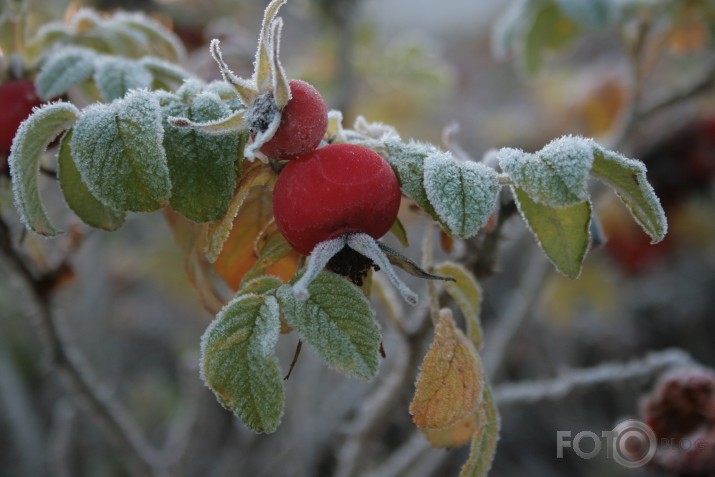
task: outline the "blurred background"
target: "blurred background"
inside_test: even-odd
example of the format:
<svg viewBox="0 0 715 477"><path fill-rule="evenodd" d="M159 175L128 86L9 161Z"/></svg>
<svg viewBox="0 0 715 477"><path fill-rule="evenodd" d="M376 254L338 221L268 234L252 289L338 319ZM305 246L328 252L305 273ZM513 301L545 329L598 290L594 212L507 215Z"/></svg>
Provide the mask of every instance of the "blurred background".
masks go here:
<svg viewBox="0 0 715 477"><path fill-rule="evenodd" d="M553 45L544 39L537 68L522 59L524 52L507 41L500 49L495 32L511 2L473 0L291 0L281 12L285 25L281 54L289 76L309 80L322 92L330 108L343 110L346 126L358 116L396 126L401 136L441 144L445 127L454 124L449 145L478 160L492 148L511 146L533 151L564 133L590 136L644 162L670 222L667 240L654 246L611 192L595 188L596 208L607 242L589 253L580 279L571 281L539 262L542 253L505 194L498 233L442 247L437 258L451 257L471 267L484 288L483 316L488 354L491 334L524 302L525 307L492 374L492 384L555 378L567 370L638 358L655 351L679 347L704 366L715 367L715 98L708 86L623 128L634 95L656 99L698 80L713 60L710 16L669 11L649 15L650 28L636 90L627 34L642 23L582 28L577 38ZM219 405L198 377L198 340L213 316L204 310L185 275L183 258L166 225L157 215L136 214L115 234L77 227L77 232L51 242L26 235L22 247L48 269L67 258L72 270L51 301L71 343L86 355L106 392L121 401L151 443L183 457L166 475L205 476L279 476L386 475L391 468L409 476L457 475L469 449L431 450L417 443L408 410L417 369L431 338L431 331L404 343L376 306L385 334L386 357L374 382L359 382L330 371L305 347L286 387L286 409L281 428L273 435L254 435ZM7 262L0 260L0 476L129 476L120 456L61 386L46 358L32 322L38 306ZM501 438L491 475L636 476L657 475L649 468L626 469L604 455L586 461L571 453L557 460L557 430L605 432L627 417L638 417L641 397L652 389L656 375L613 384L598 385L559 399L503 405ZM188 0L124 1L99 0L95 3L31 2L33 24L65 18L81 6L144 11L177 32L189 52L185 67L209 81L220 76L206 46L213 37L221 38L225 60L240 75L249 75L265 1ZM366 403L398 381L383 418L356 442L355 437ZM419 258L422 218L406 207L401 216L413 240L406 253ZM287 369L297 342L295 335L283 335L278 344L282 368ZM15 237L22 235L6 186L0 204ZM49 185L55 217L66 213L59 194ZM404 455L404 466L385 467L396 455ZM404 322L422 312L404 307ZM358 443L360 460L349 457ZM534 42L534 28L525 36Z"/></svg>

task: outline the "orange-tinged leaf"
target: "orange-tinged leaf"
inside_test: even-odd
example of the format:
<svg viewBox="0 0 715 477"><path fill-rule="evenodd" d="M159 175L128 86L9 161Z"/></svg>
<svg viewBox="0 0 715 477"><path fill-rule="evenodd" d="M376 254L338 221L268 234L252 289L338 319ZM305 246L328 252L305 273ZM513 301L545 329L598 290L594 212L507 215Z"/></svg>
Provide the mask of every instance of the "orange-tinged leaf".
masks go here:
<svg viewBox="0 0 715 477"><path fill-rule="evenodd" d="M469 415L455 424L445 429L421 429L430 444L434 448L460 447L469 442L477 428L479 423L478 412Z"/></svg>
<svg viewBox="0 0 715 477"><path fill-rule="evenodd" d="M238 214L234 220L231 232L225 242L222 250L214 264L215 269L233 290L238 290L245 276L254 266L259 258L254 247L257 238L272 219L272 204L270 191L263 187L252 187L245 198ZM297 253L291 250L288 254L265 269L265 273L277 276L285 281L289 280L295 272L299 257Z"/></svg>
<svg viewBox="0 0 715 477"><path fill-rule="evenodd" d="M216 276L210 264L206 259L203 253L202 240L204 233L203 225L191 221L168 208L164 208L165 217L175 239L185 258L184 266L190 281L195 289L204 307L213 315L217 314L223 307L227 300L223 298L216 288L212 276Z"/></svg>
<svg viewBox="0 0 715 477"><path fill-rule="evenodd" d="M246 199L254 188L263 186L270 187L273 185L277 176L271 167L257 161L252 164L244 165L243 173L236 188L236 190L225 215L222 219L208 223L206 228L205 247L205 252L207 259L211 262L215 262L222 250L232 230L236 223L236 219L241 210Z"/></svg>
<svg viewBox="0 0 715 477"><path fill-rule="evenodd" d="M424 359L416 385L416 391L410 409L415 424L420 428L435 429L443 429L453 426L475 412L482 398L482 391L484 386L482 364L474 346L455 324L450 310L444 308L440 313L438 322L435 329L435 338Z"/></svg>

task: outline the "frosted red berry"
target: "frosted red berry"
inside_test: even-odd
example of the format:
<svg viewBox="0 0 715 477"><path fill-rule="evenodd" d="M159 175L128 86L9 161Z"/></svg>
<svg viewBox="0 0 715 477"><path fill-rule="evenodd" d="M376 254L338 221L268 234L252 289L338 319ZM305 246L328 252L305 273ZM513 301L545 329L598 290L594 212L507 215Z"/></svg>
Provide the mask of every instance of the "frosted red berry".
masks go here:
<svg viewBox="0 0 715 477"><path fill-rule="evenodd" d="M388 232L397 217L401 196L398 180L390 165L381 157L371 150L361 146L349 144L334 144L317 149L292 160L281 172L275 185L273 197L273 212L279 230L295 250L304 255L309 255L317 243L349 233L362 232L376 239Z"/></svg>
<svg viewBox="0 0 715 477"><path fill-rule="evenodd" d="M20 123L30 116L33 108L42 104L42 100L37 95L33 82L28 80L20 80L16 81L11 81L0 85L0 105L2 105L0 113L0 157L5 158L9 156L11 144ZM7 162L3 158L1 163L0 168Z"/></svg>
<svg viewBox="0 0 715 477"><path fill-rule="evenodd" d="M283 109L280 125L273 137L260 148L261 152L271 158L278 160L290 159L309 152L317 148L326 133L328 122L327 107L320 93L309 83L299 80L291 80L289 84L291 93L291 98Z"/></svg>

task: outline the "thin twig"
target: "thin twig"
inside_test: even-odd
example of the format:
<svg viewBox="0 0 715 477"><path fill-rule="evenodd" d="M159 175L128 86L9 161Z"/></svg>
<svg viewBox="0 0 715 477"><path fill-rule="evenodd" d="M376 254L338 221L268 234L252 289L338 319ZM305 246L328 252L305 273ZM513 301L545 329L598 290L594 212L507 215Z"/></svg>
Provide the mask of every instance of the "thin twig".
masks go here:
<svg viewBox="0 0 715 477"><path fill-rule="evenodd" d="M132 475L140 476L155 475L159 466L156 453L146 440L124 409L102 385L82 354L67 341L60 322L54 315L51 303L51 293L54 285L52 273L37 277L12 245L8 225L0 217L0 248L8 263L25 283L37 307L37 313L33 314L32 321L42 341L44 350L65 388L79 405L86 411L122 455Z"/></svg>
<svg viewBox="0 0 715 477"><path fill-rule="evenodd" d="M543 401L563 399L577 392L591 389L596 386L607 385L613 386L626 382L632 385L634 380L648 379L669 369L679 367L698 366L689 354L679 349L669 349L650 353L643 358L624 363L605 363L589 368L572 370L554 379L530 381L515 383L503 384L496 387L494 393L500 407L522 404L536 404Z"/></svg>
<svg viewBox="0 0 715 477"><path fill-rule="evenodd" d="M483 361L487 374L494 380L502 368L508 347L529 315L545 283L545 278L551 267L550 263L545 259L542 253L536 253L532 257L527 269L524 273L522 283L513 294L513 298L503 314L499 318L491 330L487 331L486 349L483 354Z"/></svg>

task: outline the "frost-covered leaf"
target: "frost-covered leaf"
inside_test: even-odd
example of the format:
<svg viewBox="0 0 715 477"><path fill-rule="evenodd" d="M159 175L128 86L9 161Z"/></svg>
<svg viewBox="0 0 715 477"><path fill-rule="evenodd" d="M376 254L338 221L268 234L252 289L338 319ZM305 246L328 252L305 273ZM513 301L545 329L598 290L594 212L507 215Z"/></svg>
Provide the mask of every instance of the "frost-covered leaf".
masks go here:
<svg viewBox="0 0 715 477"><path fill-rule="evenodd" d="M253 188L259 186L269 186L274 183L277 177L276 173L269 167L263 164L253 163L255 164L243 172L234 195L224 216L220 219L208 224L207 233L206 248L205 253L209 261L213 262L217 260L234 225L235 220L239 213L244 202Z"/></svg>
<svg viewBox="0 0 715 477"><path fill-rule="evenodd" d="M38 109L19 126L13 141L9 160L15 204L21 219L27 228L39 234L50 236L55 235L60 232L50 221L42 204L38 188L38 179L41 156L48 145L59 133L68 128L76 121L80 114L79 110L70 103L52 103L45 105Z"/></svg>
<svg viewBox="0 0 715 477"><path fill-rule="evenodd" d="M156 57L146 56L136 62L147 70L151 72L155 80L159 80L163 83L180 83L183 81L193 77L193 75L184 69L174 64Z"/></svg>
<svg viewBox="0 0 715 477"><path fill-rule="evenodd" d="M436 429L444 429L458 423L474 413L481 402L484 385L484 379L481 361L474 346L455 325L450 309L442 309L439 315L439 319L435 328L435 338L423 361L416 385L415 394L409 409L415 423L419 428Z"/></svg>
<svg viewBox="0 0 715 477"><path fill-rule="evenodd" d="M445 262L434 266L434 272L438 274L452 277L455 281L445 281L443 285L448 294L453 298L460 308L465 318L467 331L467 335L478 350L481 349L483 342L483 335L480 317L481 310L482 292L481 287L472 273L461 265L451 262Z"/></svg>
<svg viewBox="0 0 715 477"><path fill-rule="evenodd" d="M430 144L411 141L407 143L394 140L385 143L386 152L385 158L395 171L404 194L415 201L420 207L433 217L438 217L428 199L424 186L424 160L429 156L442 153L441 151Z"/></svg>
<svg viewBox="0 0 715 477"><path fill-rule="evenodd" d="M103 56L97 58L93 78L102 98L107 102L122 98L130 89L147 89L152 85L153 77L150 71L138 62L117 57L107 56Z"/></svg>
<svg viewBox="0 0 715 477"><path fill-rule="evenodd" d="M236 183L235 163L240 152L238 147L240 140L238 135L210 136L200 131L186 128L175 128L167 124L164 129L164 148L166 152L172 187L170 203L173 208L195 222L205 222L219 219L224 216L231 200ZM165 118L177 115L202 122L217 119L228 115L230 111L217 95L210 93L200 93L189 105L177 99L161 108Z"/></svg>
<svg viewBox="0 0 715 477"><path fill-rule="evenodd" d="M277 295L287 322L298 330L303 340L309 344L323 359L330 367L349 375L365 379L371 379L377 371L379 360L378 353L381 340L381 335L368 301L358 288L341 276L328 272L323 272L308 286L309 298L303 302L295 298L291 286L285 285L279 289Z"/></svg>
<svg viewBox="0 0 715 477"><path fill-rule="evenodd" d="M259 235L254 242L254 250L257 255L257 260L243 278L244 281L263 275L270 268L275 266L281 262L289 263L288 273L293 273L297 267L297 258L296 253L278 230L276 223L272 220L268 225ZM295 264L288 260L283 260L289 257L295 258Z"/></svg>
<svg viewBox="0 0 715 477"><path fill-rule="evenodd" d="M237 294L237 296L251 294L259 296L273 293L285 283L280 278L269 275L264 275L259 277L248 280L244 283L242 285Z"/></svg>
<svg viewBox="0 0 715 477"><path fill-rule="evenodd" d="M587 183L593 160L594 150L599 146L592 140L575 136L565 136L552 141L535 153L527 153L518 149L502 148L496 153L501 167L518 187L524 190L534 202L553 207L565 207L582 202L588 198Z"/></svg>
<svg viewBox="0 0 715 477"><path fill-rule="evenodd" d="M570 278L575 279L580 275L583 261L588 250L590 241L591 205L589 201L581 202L567 207L555 208L536 203L522 190L517 187L513 187L514 195L520 212L544 252L559 271Z"/></svg>
<svg viewBox="0 0 715 477"><path fill-rule="evenodd" d="M564 14L553 2L541 2L541 7L536 12L530 27L526 33L524 49L524 59L526 68L529 73L537 73L540 69L544 54L548 52L560 50L572 42L577 36L580 30L578 24Z"/></svg>
<svg viewBox="0 0 715 477"><path fill-rule="evenodd" d="M93 105L84 110L82 116L75 126L70 145L73 157L84 182L92 194L106 205L121 211L151 211L167 204L171 191L171 185L165 152L162 146L163 132L160 106L155 96L147 91L133 90L125 98L106 105Z"/></svg>
<svg viewBox="0 0 715 477"><path fill-rule="evenodd" d="M69 89L89 78L94 71L94 67L97 54L90 49L77 47L67 47L50 54L38 73L35 82L38 94L41 98L48 100L66 93Z"/></svg>
<svg viewBox="0 0 715 477"><path fill-rule="evenodd" d="M117 12L114 16L115 21L123 24L130 28L138 31L147 37L150 50L164 58L174 62L180 62L184 60L186 56L186 51L179 37L142 13L134 12Z"/></svg>
<svg viewBox="0 0 715 477"><path fill-rule="evenodd" d="M627 158L617 153L597 147L594 152L595 157L591 174L612 188L628 208L637 222L651 238L653 243L657 243L664 239L667 232L667 220L660 202L646 176L646 167L642 162Z"/></svg>
<svg viewBox="0 0 715 477"><path fill-rule="evenodd" d="M466 238L474 235L485 224L496 205L497 195L501 187L499 183L497 173L492 169L480 163L468 161L457 161L449 153L440 153L426 157L424 164L424 184L428 200L451 235L457 238Z"/></svg>
<svg viewBox="0 0 715 477"><path fill-rule="evenodd" d="M225 81L216 80L210 83L206 86L205 91L214 93L218 95L223 100L240 100L240 98L233 86Z"/></svg>
<svg viewBox="0 0 715 477"><path fill-rule="evenodd" d="M117 211L103 204L90 193L87 187L82 181L78 170L72 158L69 144L72 134L70 129L62 139L58 156L58 176L60 185L65 201L72 211L85 223L93 227L109 231L117 230L124 222L125 216L123 212Z"/></svg>
<svg viewBox="0 0 715 477"><path fill-rule="evenodd" d="M479 413L475 412L467 416L453 425L443 429L431 429L421 428L420 430L433 448L437 448L460 447L470 441L479 424Z"/></svg>
<svg viewBox="0 0 715 477"><path fill-rule="evenodd" d="M488 381L484 387L483 400L479 410L479 424L477 432L473 435L470 450L469 458L460 471L459 477L486 477L491 467L496 451L500 429L500 419L495 401Z"/></svg>
<svg viewBox="0 0 715 477"><path fill-rule="evenodd" d="M272 214L271 192L263 187L254 187L249 189L238 214L232 222L232 227L220 253L214 264L214 268L232 289L238 289L245 280L263 273L274 275L287 281L295 274L300 256L292 249L284 256L279 258L285 246L281 241L282 236L270 233ZM210 240L212 227L219 222L206 223Z"/></svg>
<svg viewBox="0 0 715 477"><path fill-rule="evenodd" d="M283 409L284 393L281 374L274 352L280 329L279 308L276 299L271 296L242 295L233 300L221 310L201 338L201 377L223 406L231 411L248 427L257 432L269 433L275 431L281 420Z"/></svg>

